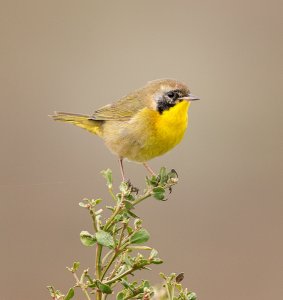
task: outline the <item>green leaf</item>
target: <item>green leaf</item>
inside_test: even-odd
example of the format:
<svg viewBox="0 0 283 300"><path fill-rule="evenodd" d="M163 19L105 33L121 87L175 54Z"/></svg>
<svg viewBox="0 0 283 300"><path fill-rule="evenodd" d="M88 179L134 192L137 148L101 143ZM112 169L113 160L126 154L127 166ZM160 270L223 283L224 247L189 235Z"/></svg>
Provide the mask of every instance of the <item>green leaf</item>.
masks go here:
<svg viewBox="0 0 283 300"><path fill-rule="evenodd" d="M89 285L88 283L88 287L91 288L96 288L97 286L97 281L92 281Z"/></svg>
<svg viewBox="0 0 283 300"><path fill-rule="evenodd" d="M156 193L153 195L155 199L162 201L164 201L165 195L162 193Z"/></svg>
<svg viewBox="0 0 283 300"><path fill-rule="evenodd" d="M131 284L126 280L122 278L121 281L121 283L125 288L130 289L131 289Z"/></svg>
<svg viewBox="0 0 283 300"><path fill-rule="evenodd" d="M158 255L158 251L156 249L152 249L149 257L150 260L156 258Z"/></svg>
<svg viewBox="0 0 283 300"><path fill-rule="evenodd" d="M154 188L151 190L155 193L165 193L165 189L163 187L159 186Z"/></svg>
<svg viewBox="0 0 283 300"><path fill-rule="evenodd" d="M150 263L147 259L143 258L141 258L137 261L136 261L134 265L139 269L141 268L145 268L143 267L150 264Z"/></svg>
<svg viewBox="0 0 283 300"><path fill-rule="evenodd" d="M148 246L129 246L128 249L131 250L152 250L152 248Z"/></svg>
<svg viewBox="0 0 283 300"><path fill-rule="evenodd" d="M178 175L176 171L173 169L168 173L169 178L172 179L173 178L178 179Z"/></svg>
<svg viewBox="0 0 283 300"><path fill-rule="evenodd" d="M162 167L159 172L159 176L158 174L160 180L159 180L161 185L165 184L166 182L167 184L168 178L168 174L167 176L166 168L164 167Z"/></svg>
<svg viewBox="0 0 283 300"><path fill-rule="evenodd" d="M101 171L101 172L103 176L106 180L108 188L111 189L113 184L112 173L113 172L109 169L105 170Z"/></svg>
<svg viewBox="0 0 283 300"><path fill-rule="evenodd" d="M96 199L92 199L90 202L92 206L95 206L101 203L102 201L102 199L100 198Z"/></svg>
<svg viewBox="0 0 283 300"><path fill-rule="evenodd" d="M114 207L110 206L106 206L106 208L112 211L116 210L115 209Z"/></svg>
<svg viewBox="0 0 283 300"><path fill-rule="evenodd" d="M128 183L124 182L122 182L119 188L122 193L125 194L129 191L129 188Z"/></svg>
<svg viewBox="0 0 283 300"><path fill-rule="evenodd" d="M131 211L129 209L128 213L131 217L136 218L140 218L138 216Z"/></svg>
<svg viewBox="0 0 283 300"><path fill-rule="evenodd" d="M165 196L165 189L161 187L156 187L154 188L153 189L153 195L155 199L160 200L164 200Z"/></svg>
<svg viewBox="0 0 283 300"><path fill-rule="evenodd" d="M130 238L130 242L133 244L141 244L147 242L149 240L150 236L147 230L143 228L133 234Z"/></svg>
<svg viewBox="0 0 283 300"><path fill-rule="evenodd" d="M173 169L168 173L169 180L167 181L170 182L172 184L176 184L178 181L178 176L177 172Z"/></svg>
<svg viewBox="0 0 283 300"><path fill-rule="evenodd" d="M140 229L142 224L142 220L140 219L135 219L134 224L135 229Z"/></svg>
<svg viewBox="0 0 283 300"><path fill-rule="evenodd" d="M56 297L56 292L54 287L52 286L47 286L47 288L49 292L51 297L54 298Z"/></svg>
<svg viewBox="0 0 283 300"><path fill-rule="evenodd" d="M156 193L165 193L165 189L161 187L155 187L154 189L153 187L153 192Z"/></svg>
<svg viewBox="0 0 283 300"><path fill-rule="evenodd" d="M86 198L84 199L80 202L79 201L79 206L84 207L82 208L87 208L89 209L96 206L97 205L102 202L102 199L98 198L100 199L91 199L91 200Z"/></svg>
<svg viewBox="0 0 283 300"><path fill-rule="evenodd" d="M123 215L121 214L117 214L114 219L116 222L122 221L123 217Z"/></svg>
<svg viewBox="0 0 283 300"><path fill-rule="evenodd" d="M78 269L80 265L80 262L74 262L73 265L72 270L73 268L73 272L76 272Z"/></svg>
<svg viewBox="0 0 283 300"><path fill-rule="evenodd" d="M161 264L164 262L159 258L153 258L151 261L152 264Z"/></svg>
<svg viewBox="0 0 283 300"><path fill-rule="evenodd" d="M190 292L188 296L188 300L196 300L197 299L197 295L193 292Z"/></svg>
<svg viewBox="0 0 283 300"><path fill-rule="evenodd" d="M83 245L86 246L93 246L96 242L96 238L91 234L87 231L82 231L80 234L80 239Z"/></svg>
<svg viewBox="0 0 283 300"><path fill-rule="evenodd" d="M64 297L64 295L58 290L54 290L56 289L52 286L47 286L47 290L48 289L50 294L53 299L60 299Z"/></svg>
<svg viewBox="0 0 283 300"><path fill-rule="evenodd" d="M146 181L147 185L155 187L158 185L158 179L154 174L151 178L147 177L146 176Z"/></svg>
<svg viewBox="0 0 283 300"><path fill-rule="evenodd" d="M69 271L73 273L75 273L78 269L80 265L80 263L78 262L74 262L72 267L66 267L68 270Z"/></svg>
<svg viewBox="0 0 283 300"><path fill-rule="evenodd" d="M110 286L103 283L99 281L96 282L97 286L102 293L107 294L111 294L113 292Z"/></svg>
<svg viewBox="0 0 283 300"><path fill-rule="evenodd" d="M122 291L118 293L116 297L116 300L124 300L124 296L125 296L123 291Z"/></svg>
<svg viewBox="0 0 283 300"><path fill-rule="evenodd" d="M133 208L133 204L129 201L128 200L124 200L124 204L127 210L129 210Z"/></svg>
<svg viewBox="0 0 283 300"><path fill-rule="evenodd" d="M64 298L64 300L69 300L74 297L74 289L72 288L70 288L67 294Z"/></svg>
<svg viewBox="0 0 283 300"><path fill-rule="evenodd" d="M129 235L132 234L133 230L130 226L127 226L127 231Z"/></svg>
<svg viewBox="0 0 283 300"><path fill-rule="evenodd" d="M143 287L150 288L150 284L148 280L142 280L142 287L145 288Z"/></svg>
<svg viewBox="0 0 283 300"><path fill-rule="evenodd" d="M109 248L113 248L115 247L115 243L113 238L110 233L106 232L102 230L96 232L95 236L97 240L98 244L105 246Z"/></svg>
<svg viewBox="0 0 283 300"><path fill-rule="evenodd" d="M84 201L79 202L79 206L84 207L82 208L87 208L91 205L89 205L89 200L87 199L82 200Z"/></svg>
<svg viewBox="0 0 283 300"><path fill-rule="evenodd" d="M136 198L132 195L130 194L126 194L128 195L125 195L125 199L129 201L134 201L135 199Z"/></svg>
<svg viewBox="0 0 283 300"><path fill-rule="evenodd" d="M130 256L129 255L125 255L123 259L123 261L124 265L121 266L121 270L125 271L123 270L127 267L131 268L129 267L132 267L133 264Z"/></svg>

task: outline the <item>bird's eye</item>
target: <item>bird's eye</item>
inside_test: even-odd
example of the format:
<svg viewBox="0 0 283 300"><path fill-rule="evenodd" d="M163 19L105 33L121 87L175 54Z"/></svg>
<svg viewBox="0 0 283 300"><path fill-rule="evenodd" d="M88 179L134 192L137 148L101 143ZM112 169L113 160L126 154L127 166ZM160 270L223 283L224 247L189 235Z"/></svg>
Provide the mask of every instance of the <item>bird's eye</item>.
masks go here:
<svg viewBox="0 0 283 300"><path fill-rule="evenodd" d="M172 91L171 91L167 93L167 96L172 99L177 99L178 98L178 94L176 92Z"/></svg>

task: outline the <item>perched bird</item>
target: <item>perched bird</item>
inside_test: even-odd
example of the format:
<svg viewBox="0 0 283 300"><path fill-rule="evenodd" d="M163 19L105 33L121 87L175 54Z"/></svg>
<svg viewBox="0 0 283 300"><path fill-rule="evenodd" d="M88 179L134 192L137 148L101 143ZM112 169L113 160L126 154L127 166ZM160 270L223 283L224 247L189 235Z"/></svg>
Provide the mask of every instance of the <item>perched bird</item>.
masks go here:
<svg viewBox="0 0 283 300"><path fill-rule="evenodd" d="M173 79L152 80L143 87L128 94L112 104L107 105L97 110L91 115L87 115L59 112L51 116L55 120L70 123L85 129L102 138L109 149L119 157L120 168L123 180L125 180L123 165L123 159L126 158L131 161L142 163L151 174L155 174L146 162L153 158L162 155L170 150L178 144L183 138L188 122L188 111L191 101L200 99L191 94L190 91L186 85Z"/></svg>

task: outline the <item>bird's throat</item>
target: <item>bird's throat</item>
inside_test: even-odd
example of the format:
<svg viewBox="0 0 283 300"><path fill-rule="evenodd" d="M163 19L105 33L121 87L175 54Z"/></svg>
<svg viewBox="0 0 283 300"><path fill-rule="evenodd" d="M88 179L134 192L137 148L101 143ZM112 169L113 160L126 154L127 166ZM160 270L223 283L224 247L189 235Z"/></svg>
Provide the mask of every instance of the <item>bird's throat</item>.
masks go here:
<svg viewBox="0 0 283 300"><path fill-rule="evenodd" d="M191 103L187 101L183 101L178 103L174 106L167 110L162 113L158 119L158 126L172 130L177 130L177 132L179 127L180 131L184 131L187 127L188 119L188 111L190 104Z"/></svg>

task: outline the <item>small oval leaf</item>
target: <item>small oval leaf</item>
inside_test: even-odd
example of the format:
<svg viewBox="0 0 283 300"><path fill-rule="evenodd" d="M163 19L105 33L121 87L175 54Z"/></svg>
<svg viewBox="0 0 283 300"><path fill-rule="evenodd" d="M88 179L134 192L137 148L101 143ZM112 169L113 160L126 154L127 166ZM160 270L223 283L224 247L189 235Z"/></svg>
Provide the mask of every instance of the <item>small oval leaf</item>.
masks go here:
<svg viewBox="0 0 283 300"><path fill-rule="evenodd" d="M156 249L152 249L150 254L149 259L153 259L157 257L158 255L158 251Z"/></svg>
<svg viewBox="0 0 283 300"><path fill-rule="evenodd" d="M151 263L154 264L161 264L164 262L159 258L155 258L151 260Z"/></svg>
<svg viewBox="0 0 283 300"><path fill-rule="evenodd" d="M74 262L73 265L72 270L73 268L73 272L76 272L78 269L80 265L80 262Z"/></svg>
<svg viewBox="0 0 283 300"><path fill-rule="evenodd" d="M67 294L64 298L64 300L69 300L73 298L74 296L74 289L72 288L70 288Z"/></svg>
<svg viewBox="0 0 283 300"><path fill-rule="evenodd" d="M108 188L111 189L112 187L113 180L112 177L112 171L109 169L105 170L101 171L101 172L103 176L106 180Z"/></svg>
<svg viewBox="0 0 283 300"><path fill-rule="evenodd" d="M116 300L124 300L124 292L122 291L118 293L116 297Z"/></svg>
<svg viewBox="0 0 283 300"><path fill-rule="evenodd" d="M80 234L80 239L83 245L86 246L93 246L96 242L96 240L94 236L87 231L82 231Z"/></svg>
<svg viewBox="0 0 283 300"><path fill-rule="evenodd" d="M107 294L111 294L113 292L110 286L102 283L103 282L98 281L96 282L97 286L102 293Z"/></svg>
<svg viewBox="0 0 283 300"><path fill-rule="evenodd" d="M155 199L160 200L164 200L165 196L165 189L161 187L156 187L154 188L153 189L153 195Z"/></svg>
<svg viewBox="0 0 283 300"><path fill-rule="evenodd" d="M106 232L102 230L96 232L95 236L97 240L98 244L105 246L109 248L113 248L115 247L115 243L113 238L110 233Z"/></svg>
<svg viewBox="0 0 283 300"><path fill-rule="evenodd" d="M188 300L196 300L197 299L197 295L193 292L190 292L188 296Z"/></svg>
<svg viewBox="0 0 283 300"><path fill-rule="evenodd" d="M143 228L133 234L130 239L130 242L133 244L141 244L147 242L149 240L150 236L147 230Z"/></svg>

